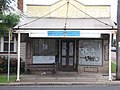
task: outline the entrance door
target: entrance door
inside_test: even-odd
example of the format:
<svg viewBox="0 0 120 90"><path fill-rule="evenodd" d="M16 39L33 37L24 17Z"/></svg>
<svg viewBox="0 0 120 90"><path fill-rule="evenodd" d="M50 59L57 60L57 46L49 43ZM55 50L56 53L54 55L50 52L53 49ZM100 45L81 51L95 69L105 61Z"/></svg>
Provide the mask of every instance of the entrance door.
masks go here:
<svg viewBox="0 0 120 90"><path fill-rule="evenodd" d="M61 43L61 70L69 71L73 71L74 69L74 59L75 53L74 55L75 51L75 41L69 40L62 40Z"/></svg>

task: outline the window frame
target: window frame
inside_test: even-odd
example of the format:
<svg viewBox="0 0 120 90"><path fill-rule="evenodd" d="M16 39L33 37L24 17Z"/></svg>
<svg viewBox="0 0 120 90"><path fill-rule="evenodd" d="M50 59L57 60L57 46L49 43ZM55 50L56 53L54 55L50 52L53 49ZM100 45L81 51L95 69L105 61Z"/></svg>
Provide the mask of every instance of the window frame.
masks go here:
<svg viewBox="0 0 120 90"><path fill-rule="evenodd" d="M4 39L6 35L2 36L1 35L0 41L1 45L0 43L0 53L7 53L8 51L9 50L5 51L4 50L4 44L6 43L10 43L8 42L10 41L5 41ZM16 37L17 36L13 35L13 40L11 41L9 42L12 43L13 45L13 51L10 51L10 53L16 53Z"/></svg>

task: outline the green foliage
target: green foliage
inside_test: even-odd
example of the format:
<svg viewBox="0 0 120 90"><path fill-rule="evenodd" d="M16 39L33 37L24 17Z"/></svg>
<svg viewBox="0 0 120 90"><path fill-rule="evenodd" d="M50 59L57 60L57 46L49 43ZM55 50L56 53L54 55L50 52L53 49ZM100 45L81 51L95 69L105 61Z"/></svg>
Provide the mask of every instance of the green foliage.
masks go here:
<svg viewBox="0 0 120 90"><path fill-rule="evenodd" d="M19 23L20 19L19 15L18 15L11 13L10 14L11 10L14 10L15 13L14 7L10 6L12 5L10 4L16 0L0 0L0 37L2 33L3 34L9 31L9 29L11 29ZM7 12L7 14L4 12L8 11L9 11L9 13Z"/></svg>
<svg viewBox="0 0 120 90"><path fill-rule="evenodd" d="M112 62L111 63L111 69L112 73L116 73L116 63Z"/></svg>
<svg viewBox="0 0 120 90"><path fill-rule="evenodd" d="M10 4L16 0L0 0L0 13L3 14L5 10L6 11L9 11L15 7L10 6L12 5Z"/></svg>
<svg viewBox="0 0 120 90"><path fill-rule="evenodd" d="M2 34L6 32L8 32L9 28L5 26L7 25L5 24L6 22L5 23L6 15L0 14L0 34Z"/></svg>
<svg viewBox="0 0 120 90"><path fill-rule="evenodd" d="M18 15L10 13L10 14L6 16L5 22L7 27L12 28L17 25L20 20L20 17Z"/></svg>
<svg viewBox="0 0 120 90"><path fill-rule="evenodd" d="M0 34L3 34L9 31L10 28L12 28L18 24L20 20L20 17L18 15L10 13L11 14L6 15L0 14Z"/></svg>
<svg viewBox="0 0 120 90"><path fill-rule="evenodd" d="M2 12L6 6L6 0L0 0L0 13L4 13Z"/></svg>

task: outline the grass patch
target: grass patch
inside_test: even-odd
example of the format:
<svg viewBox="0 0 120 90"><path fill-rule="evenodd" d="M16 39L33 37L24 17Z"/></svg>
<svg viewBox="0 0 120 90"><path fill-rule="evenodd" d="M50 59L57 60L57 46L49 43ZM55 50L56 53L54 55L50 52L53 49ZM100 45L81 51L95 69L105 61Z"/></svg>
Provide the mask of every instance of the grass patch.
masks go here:
<svg viewBox="0 0 120 90"><path fill-rule="evenodd" d="M112 62L111 63L111 71L112 73L116 73L116 63Z"/></svg>
<svg viewBox="0 0 120 90"><path fill-rule="evenodd" d="M0 83L7 83L7 76L5 75L0 75ZM16 76L10 76L10 82L14 82L16 80Z"/></svg>

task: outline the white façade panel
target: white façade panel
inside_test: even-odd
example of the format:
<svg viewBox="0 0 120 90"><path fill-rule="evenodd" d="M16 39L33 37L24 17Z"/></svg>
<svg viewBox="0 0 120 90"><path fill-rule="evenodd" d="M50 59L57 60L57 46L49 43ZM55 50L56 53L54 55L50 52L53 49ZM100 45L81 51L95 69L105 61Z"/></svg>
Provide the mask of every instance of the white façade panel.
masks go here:
<svg viewBox="0 0 120 90"><path fill-rule="evenodd" d="M83 38L100 38L101 36L101 35L98 31L84 30L33 30L35 31L30 31L29 36L30 37L70 37Z"/></svg>
<svg viewBox="0 0 120 90"><path fill-rule="evenodd" d="M55 56L33 56L33 64L44 64L55 63Z"/></svg>
<svg viewBox="0 0 120 90"><path fill-rule="evenodd" d="M34 31L32 31L29 33L29 37L47 37L48 35L47 34L47 30L39 30L41 31L36 30Z"/></svg>

